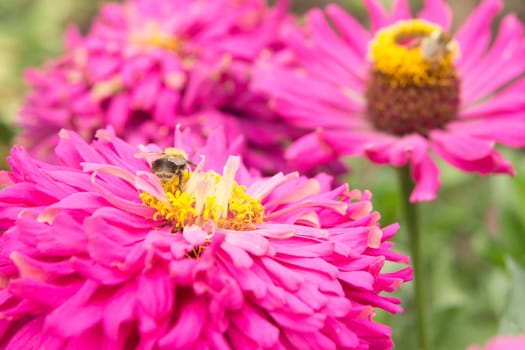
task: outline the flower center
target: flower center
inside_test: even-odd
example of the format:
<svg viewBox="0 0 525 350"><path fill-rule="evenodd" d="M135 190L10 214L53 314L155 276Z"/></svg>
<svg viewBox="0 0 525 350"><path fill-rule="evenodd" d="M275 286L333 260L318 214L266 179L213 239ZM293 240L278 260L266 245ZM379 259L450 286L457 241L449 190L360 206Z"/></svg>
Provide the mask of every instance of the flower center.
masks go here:
<svg viewBox="0 0 525 350"><path fill-rule="evenodd" d="M135 32L130 35L130 43L138 47L145 48L158 48L170 51L178 52L182 45L181 41L176 37L164 32L157 23L152 21L153 22L148 22L141 28Z"/></svg>
<svg viewBox="0 0 525 350"><path fill-rule="evenodd" d="M367 108L367 117L376 129L397 135L403 135L411 133L418 133L426 136L431 129L443 129L449 121L456 119L460 103L460 81L452 61L458 52L457 43L438 26L422 20L401 21L379 31L369 47L369 58L373 64L366 88Z"/></svg>
<svg viewBox="0 0 525 350"><path fill-rule="evenodd" d="M141 193L140 197L145 205L155 209L154 219L161 219L166 221L173 227L172 232L180 232L187 226L196 225L203 226L212 222L219 228L237 230L250 230L255 228L255 224L263 222L264 208L259 199L254 198L245 192L246 188L238 184L234 179L239 163L239 157L230 157L227 162L221 175L211 171L201 171L197 168L194 172L186 171L179 185L179 176L174 176L171 180L162 185L167 198L161 199L156 197L149 193Z"/></svg>

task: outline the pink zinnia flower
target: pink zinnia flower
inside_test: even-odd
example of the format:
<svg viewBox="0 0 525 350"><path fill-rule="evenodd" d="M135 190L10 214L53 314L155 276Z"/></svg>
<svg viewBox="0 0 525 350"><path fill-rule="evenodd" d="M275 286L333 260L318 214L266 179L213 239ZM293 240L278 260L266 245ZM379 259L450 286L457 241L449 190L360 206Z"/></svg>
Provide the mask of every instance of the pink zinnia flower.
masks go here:
<svg viewBox="0 0 525 350"><path fill-rule="evenodd" d="M525 349L525 335L521 335L519 336L503 336L497 337L489 341L485 347L472 346L467 349L470 350L521 350Z"/></svg>
<svg viewBox="0 0 525 350"><path fill-rule="evenodd" d="M300 177L295 173L264 178L253 177L225 147L225 138L214 133L205 148L196 151L185 147L186 156L179 150L191 142L190 133L178 138L178 153L199 164L162 185L151 171L146 157L159 150L153 146L136 148L115 137L110 129L97 132L98 139L87 145L75 132L62 131L55 153L61 164L51 165L35 160L21 147L13 147L9 162L13 170L0 175L4 189L0 191L0 340L1 349L60 349L64 348L107 349L387 349L392 347L390 328L372 320L377 307L394 313L400 311L399 300L379 294L392 291L411 278L410 268L388 273L381 272L386 261L407 263L408 257L393 252L390 240L397 230L397 225L379 228L379 213L371 211L370 193L347 189L347 185L331 188L329 175L319 175L315 178Z"/></svg>
<svg viewBox="0 0 525 350"><path fill-rule="evenodd" d="M85 38L73 29L67 33L65 54L41 70L29 70L26 75L30 89L18 123L21 128L19 142L40 158L45 159L50 156L58 140L57 133L62 128L74 129L86 139L91 139L97 129L111 124L119 136L134 144L154 142L162 147L171 145L176 123L202 126L201 133L205 136L207 130L215 125L206 125L206 121L212 119L229 125L227 137L233 140L242 131L253 154L265 155L248 159L248 165L266 170L284 169L283 145L301 135L270 110L264 98L248 90L248 83L252 63L263 51L279 47L278 36L280 26L288 17L286 1L278 1L274 8L268 8L264 0L233 1L229 0L131 0L124 3L111 3L104 5Z"/></svg>
<svg viewBox="0 0 525 350"><path fill-rule="evenodd" d="M393 10L389 14L377 0L366 0L371 26L367 29L336 5L328 5L324 11L317 9L308 12L305 29L288 31L287 41L295 59L287 60L277 56L260 64L255 81L258 89L273 94L277 110L290 121L313 132L290 147L287 156L302 160L315 148L331 149L340 155L363 156L376 163L399 167L409 165L416 185L410 199L414 202L435 199L439 185L439 172L434 159L435 155L463 171L483 174L500 173L514 174L514 169L494 147L496 142L512 147L525 146L525 81L521 78L525 70L525 43L522 25L514 15L504 16L496 38L491 42L492 21L502 7L501 0L483 0L456 32L450 34L451 12L443 0L425 0L423 9L413 18L406 0L393 1Z"/></svg>

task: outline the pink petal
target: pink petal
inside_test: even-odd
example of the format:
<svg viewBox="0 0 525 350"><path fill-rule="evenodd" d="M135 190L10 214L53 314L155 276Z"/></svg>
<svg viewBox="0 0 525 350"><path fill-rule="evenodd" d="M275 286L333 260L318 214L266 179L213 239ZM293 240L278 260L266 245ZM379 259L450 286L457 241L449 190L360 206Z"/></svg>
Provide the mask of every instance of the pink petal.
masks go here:
<svg viewBox="0 0 525 350"><path fill-rule="evenodd" d="M68 215L64 213L59 213L54 220L53 225L43 224L28 218L22 218L18 221L19 229L27 239L32 239L31 244L35 244L42 253L58 256L69 256L83 252L87 242L86 238L82 231L82 226Z"/></svg>
<svg viewBox="0 0 525 350"><path fill-rule="evenodd" d="M314 350L318 349L329 350L336 350L337 348L335 343L325 335L321 333L317 332L307 333L303 331L299 331L295 332L291 331L287 331L286 334L289 341L291 342L294 349Z"/></svg>
<svg viewBox="0 0 525 350"><path fill-rule="evenodd" d="M77 134L64 129L59 132L60 140L55 150L56 154L64 163L64 164L74 168L80 168L79 164L85 161L88 161L96 163L104 163L104 159Z"/></svg>
<svg viewBox="0 0 525 350"><path fill-rule="evenodd" d="M130 99L129 95L125 93L121 93L111 99L107 112L106 118L106 122L113 126L120 133L125 132L124 128L127 122L128 123L130 115Z"/></svg>
<svg viewBox="0 0 525 350"><path fill-rule="evenodd" d="M67 300L60 306L46 316L45 325L51 329L55 334L61 337L69 337L77 335L88 329L101 321L101 317L103 308L99 305L89 304L88 300L95 292L98 286L94 282L86 281L83 287L72 297ZM67 319L67 323L63 322Z"/></svg>
<svg viewBox="0 0 525 350"><path fill-rule="evenodd" d="M164 88L157 97L157 100L155 105L155 109L153 113L153 117L159 124L164 125L171 126L174 122L174 116L176 115L180 98L180 94L179 92Z"/></svg>
<svg viewBox="0 0 525 350"><path fill-rule="evenodd" d="M327 303L324 310L330 314L334 316L343 318L348 317L353 308L352 302L344 297L338 296L329 296Z"/></svg>
<svg viewBox="0 0 525 350"><path fill-rule="evenodd" d="M186 227L184 228L183 233L183 237L184 237L186 241L195 246L202 245L205 243L208 235L208 233L201 228L202 227L195 225L191 225L193 226Z"/></svg>
<svg viewBox="0 0 525 350"><path fill-rule="evenodd" d="M335 4L329 4L326 8L326 12L345 40L358 57L365 57L368 49L368 42L370 41L371 37L370 33L363 28L363 26L343 9L339 6Z"/></svg>
<svg viewBox="0 0 525 350"><path fill-rule="evenodd" d="M525 64L523 60L519 59L525 52L525 44L522 39L523 27L519 20L514 15L508 15L502 21L498 35L494 43L486 55L480 61L476 62L476 66L471 69L465 77L462 83L462 94L461 98L464 104L469 104L475 101L481 100L485 97L492 94L499 88L510 82L521 75L525 70Z"/></svg>
<svg viewBox="0 0 525 350"><path fill-rule="evenodd" d="M491 36L491 23L496 14L502 9L502 0L483 0L479 6L472 12L456 34L455 38L459 43L461 52L468 53L461 56L458 65L461 77L467 73L479 60L484 53L490 42Z"/></svg>
<svg viewBox="0 0 525 350"><path fill-rule="evenodd" d="M525 335L507 335L503 336L499 336L489 341L485 347L470 346L467 350L522 350L525 346Z"/></svg>
<svg viewBox="0 0 525 350"><path fill-rule="evenodd" d="M68 299L77 292L82 283L81 281L77 280L65 286L54 285L45 283L28 278L20 278L9 283L9 292L21 298L24 298L47 308L53 309L60 306L64 301Z"/></svg>
<svg viewBox="0 0 525 350"><path fill-rule="evenodd" d="M171 279L166 277L166 271L160 267L142 273L138 280L138 284L136 297L138 302L136 306L141 318L141 331L148 333L152 331L157 327L165 320L167 320L173 311L173 307L176 302L174 293L175 287ZM153 328L149 329L144 327L145 324L144 319L148 319Z"/></svg>
<svg viewBox="0 0 525 350"><path fill-rule="evenodd" d="M336 278L338 273L338 269L333 265L321 259L311 258L291 257L281 258L277 257L276 259L284 263L296 266L298 268L305 269L309 269L314 271L318 273L323 273L332 278Z"/></svg>
<svg viewBox="0 0 525 350"><path fill-rule="evenodd" d="M143 55L132 57L129 61L123 63L125 64L121 68L121 77L123 80L125 85L128 86L133 87L139 79L150 71L155 63L150 57Z"/></svg>
<svg viewBox="0 0 525 350"><path fill-rule="evenodd" d="M12 250L17 249L24 249L21 247L15 247L12 242L7 241L4 239L2 243L5 251L3 254L9 254L10 258L9 262L16 266L20 275L21 276L43 281L47 280L51 280L55 278L74 273L70 260L56 261L49 262L40 260L26 255L25 256ZM4 265L2 269L5 274L10 275L9 271L10 265ZM8 235L4 234L4 238Z"/></svg>
<svg viewBox="0 0 525 350"><path fill-rule="evenodd" d="M325 65L316 65L315 68L318 75L321 75L322 79L337 84L344 80L346 87L358 86L364 82L363 76L356 74L365 63L362 56L357 55L348 46L332 29L321 10L314 9L308 12L307 17L312 39L315 43L315 55L322 54L325 60L330 60L331 63L329 67ZM314 72L312 62L308 62L309 66L309 74ZM352 66L355 69L347 69Z"/></svg>
<svg viewBox="0 0 525 350"><path fill-rule="evenodd" d="M101 197L94 193L90 192L78 192L72 194L65 197L59 201L47 207L44 212L49 210L58 209L77 209L86 210L86 211L99 208L107 203Z"/></svg>
<svg viewBox="0 0 525 350"><path fill-rule="evenodd" d="M120 59L114 56L94 56L89 58L89 63L86 67L86 72L91 82L96 82L110 78L112 74L116 71L121 64Z"/></svg>
<svg viewBox="0 0 525 350"><path fill-rule="evenodd" d="M394 0L392 6L392 13L391 20L394 21L404 20L412 18L409 4L407 0Z"/></svg>
<svg viewBox="0 0 525 350"><path fill-rule="evenodd" d="M437 166L430 156L426 155L422 160L411 165L411 170L412 176L415 182L415 186L410 197L410 202L432 201L436 198L438 190L440 186L439 174L439 170Z"/></svg>
<svg viewBox="0 0 525 350"><path fill-rule="evenodd" d="M223 244L221 247L224 252L228 255L231 260L231 262L235 267L243 269L250 269L253 264L253 260L250 256L246 251L242 249L229 244Z"/></svg>
<svg viewBox="0 0 525 350"><path fill-rule="evenodd" d="M364 0L364 4L370 17L371 29L372 33L376 32L380 29L390 24L390 21L388 17L387 13L381 4L376 0Z"/></svg>
<svg viewBox="0 0 525 350"><path fill-rule="evenodd" d="M328 319L326 323L326 332L330 335L332 339L336 340L339 345L343 347L350 348L357 348L359 344L359 339L355 332L347 327L344 323L330 319Z"/></svg>
<svg viewBox="0 0 525 350"><path fill-rule="evenodd" d="M255 309L246 305L238 312L232 313L231 318L232 322L240 329L242 329L245 335L255 341L261 348L270 348L275 346L279 339L280 330L269 322L266 315L262 314Z"/></svg>
<svg viewBox="0 0 525 350"><path fill-rule="evenodd" d="M310 315L298 315L278 310L276 311L270 311L269 313L281 327L292 330L303 332L310 332L314 333L323 327L327 315L317 313Z"/></svg>
<svg viewBox="0 0 525 350"><path fill-rule="evenodd" d="M136 85L134 89L131 98L131 103L134 108L140 110L148 111L152 109L155 104L159 94L161 87L161 82L160 78L157 74L151 73L145 77L143 81L139 82L137 86Z"/></svg>
<svg viewBox="0 0 525 350"><path fill-rule="evenodd" d="M65 31L64 38L64 46L68 48L68 49L72 49L80 44L82 40L82 35L78 27L74 26L68 26Z"/></svg>
<svg viewBox="0 0 525 350"><path fill-rule="evenodd" d="M67 342L67 347L71 347L73 349L82 350L86 350L99 349L103 346L111 347L116 344L103 338L102 334L99 327L93 327L72 338Z"/></svg>
<svg viewBox="0 0 525 350"><path fill-rule="evenodd" d="M310 244L304 244L291 245L292 242L281 243L278 241L271 241L276 251L288 255L298 257L307 257L312 258L318 256L327 256L333 253L334 249L334 242L313 242ZM297 239L299 243L302 240Z"/></svg>
<svg viewBox="0 0 525 350"><path fill-rule="evenodd" d="M101 16L109 22L117 26L122 26L126 24L125 12L122 11L122 5L117 3L106 3L101 9Z"/></svg>
<svg viewBox="0 0 525 350"><path fill-rule="evenodd" d="M303 200L320 192L320 184L318 180L314 179L309 179L305 181L297 181L289 182L280 187L274 189L272 197L274 197L269 200L264 202L265 208L267 209L278 206L280 205Z"/></svg>
<svg viewBox="0 0 525 350"><path fill-rule="evenodd" d="M447 3L442 0L424 0L424 8L418 13L417 17L439 25L446 31L449 31L452 20L452 12L450 8Z"/></svg>
<svg viewBox="0 0 525 350"><path fill-rule="evenodd" d="M511 147L525 147L525 123L517 118L515 119L489 119L481 121L467 122L459 122L449 124L448 128L455 133L468 134L481 139L494 141Z"/></svg>
<svg viewBox="0 0 525 350"><path fill-rule="evenodd" d="M299 177L299 173L292 173L285 175L281 173L277 173L277 174L268 179L260 180L262 179L257 180L248 188L248 192L255 198L262 199L266 198L275 188L286 182Z"/></svg>
<svg viewBox="0 0 525 350"><path fill-rule="evenodd" d="M293 144L288 147L285 154L285 158L291 160L297 169L301 171L307 171L315 168L320 164L324 164L336 158L337 156L332 150L325 148L318 132L313 132L295 140Z"/></svg>
<svg viewBox="0 0 525 350"><path fill-rule="evenodd" d="M337 278L351 285L360 289L371 290L373 289L374 277L370 273L363 271L349 271L345 272L340 272Z"/></svg>
<svg viewBox="0 0 525 350"><path fill-rule="evenodd" d="M92 181L94 189L105 199L114 206L123 210L130 213L135 213L144 217L153 217L153 209L150 208L137 201L132 201L128 200L115 196L115 194L95 182L96 177L96 173L92 173ZM137 198L138 200L138 193Z"/></svg>
<svg viewBox="0 0 525 350"><path fill-rule="evenodd" d="M514 174L514 170L511 163L507 162L494 148L494 142L483 140L460 134L449 134L435 131L431 134L432 144L432 149L448 162L454 166L460 169L471 172L477 172L484 175L492 173L501 173Z"/></svg>
<svg viewBox="0 0 525 350"><path fill-rule="evenodd" d="M519 114L525 109L525 100L520 98L525 92L525 80L521 79L508 87L492 96L485 101L481 101L467 106L463 106L460 114L460 118L465 119L487 119L491 117L507 116L511 116L514 114ZM450 127L451 123L447 126Z"/></svg>
<svg viewBox="0 0 525 350"><path fill-rule="evenodd" d="M337 154L351 156L355 156L362 155L365 150L368 150L374 147L374 143L387 142L385 141L391 142L391 137L386 138L379 134L368 131L358 131L346 130L339 128L328 130L330 129L320 131L320 137L322 138L323 142L330 146Z"/></svg>
<svg viewBox="0 0 525 350"><path fill-rule="evenodd" d="M134 180L134 184L139 192L145 192L151 194L157 198L161 200L166 200L166 194L160 183L159 179L155 175L150 172L137 172L137 176Z"/></svg>
<svg viewBox="0 0 525 350"><path fill-rule="evenodd" d="M26 323L17 331L15 335L10 338L5 340L8 343L1 342L0 345L3 344L3 348L6 350L10 350L31 349L41 342L42 337L42 333L43 323L44 317L34 317ZM54 344L57 349L65 344L58 342ZM53 347L48 347L51 349Z"/></svg>
<svg viewBox="0 0 525 350"><path fill-rule="evenodd" d="M160 349L168 349L172 350L179 349L181 350L193 348L199 338L207 321L207 311L204 299L198 298L186 300L187 301L182 300L178 301L178 308L181 309L177 322L174 324L169 332L159 340L158 344Z"/></svg>
<svg viewBox="0 0 525 350"><path fill-rule="evenodd" d="M312 199L307 199L287 206L282 209L273 211L265 215L265 218L270 221L283 221L283 217L285 217L289 214L293 213L302 208L327 208L332 210L337 213L342 214L346 213L348 208L348 204L336 200Z"/></svg>
<svg viewBox="0 0 525 350"><path fill-rule="evenodd" d="M237 231L230 231L232 232L225 231L226 235L226 242L233 245L243 249L255 255L260 256L264 255L269 251L270 245L267 239L260 235L252 232L247 231L243 232Z"/></svg>
<svg viewBox="0 0 525 350"><path fill-rule="evenodd" d="M127 226L123 220L121 224L112 220L111 221L97 215L85 219L84 227L88 240L87 249L93 259L109 266L113 266L119 263L124 263L133 245L139 244L144 241L144 231L134 230L129 226Z"/></svg>
<svg viewBox="0 0 525 350"><path fill-rule="evenodd" d="M275 102L277 110L281 112L289 123L299 125L304 128L333 127L340 127L355 125L355 120L348 118L348 113L362 110L363 101L357 102L347 97L342 89L335 85L315 77L304 75L274 66L262 66L256 68L254 72L254 89L265 92L272 96L276 96ZM329 118L320 119L316 116L330 114ZM338 106L336 108L330 106Z"/></svg>
<svg viewBox="0 0 525 350"><path fill-rule="evenodd" d="M453 134L436 130L431 133L431 139L435 144L437 143L445 152L457 155L466 160L474 160L486 157L488 155L494 150L494 142L478 139L466 134L463 135L458 133Z"/></svg>
<svg viewBox="0 0 525 350"><path fill-rule="evenodd" d="M112 284L118 284L129 279L129 272L123 273L120 269L113 267L108 267L101 264L91 259L89 261L85 258L72 257L70 263L74 270L76 272L86 278L95 281L99 283Z"/></svg>
<svg viewBox="0 0 525 350"><path fill-rule="evenodd" d="M229 330L228 335L233 349L258 349L258 343L246 336L242 328L240 329L236 327L233 327Z"/></svg>
<svg viewBox="0 0 525 350"><path fill-rule="evenodd" d="M296 291L304 281L303 276L289 268L288 268L272 259L271 259L262 256L261 261L263 265L272 278L278 285L282 286L288 290L292 291Z"/></svg>
<svg viewBox="0 0 525 350"><path fill-rule="evenodd" d="M105 335L111 339L116 340L120 337L124 337L123 330L121 326L125 323L134 320L135 316L135 311L134 307L136 302L136 296L137 290L135 284L129 283L120 288L108 303L104 309L102 325L104 330Z"/></svg>

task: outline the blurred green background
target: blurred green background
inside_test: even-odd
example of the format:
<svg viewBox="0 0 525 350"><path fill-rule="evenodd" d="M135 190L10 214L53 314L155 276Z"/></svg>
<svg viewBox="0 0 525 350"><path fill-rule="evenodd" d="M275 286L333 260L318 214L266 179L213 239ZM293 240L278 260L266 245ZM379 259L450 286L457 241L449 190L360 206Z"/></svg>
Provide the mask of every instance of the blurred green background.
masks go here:
<svg viewBox="0 0 525 350"><path fill-rule="evenodd" d="M525 255L525 159L522 152L503 150L504 154L515 163L518 175L514 178L499 176L485 177L466 175L441 163L442 185L437 201L421 205L427 270L431 277L431 295L433 303L432 334L438 349L464 349L470 343L480 344L496 334L525 333ZM29 66L42 66L45 60L59 55L62 47L62 33L69 24L75 24L85 31L103 1L23 0L0 0L0 167L5 169L5 158L16 130L13 126L13 121L24 95L23 70ZM373 190L375 207L382 215L383 224L401 222L396 173L392 168L376 166L361 160L350 160L353 171L349 177L350 187ZM415 349L414 323L409 313L393 316L380 312L377 317L392 326L397 349ZM474 0L449 1L455 13L456 27L480 1ZM344 5L355 16L366 22L366 14L358 0L339 0L334 2ZM328 4L326 0L294 0L293 10L303 14L308 8ZM525 21L525 0L505 1L505 13L514 12ZM398 294L403 299L406 310L411 311L411 285L406 285ZM406 235L402 226L396 238L397 249L407 253ZM421 8L421 1L410 1L414 10Z"/></svg>

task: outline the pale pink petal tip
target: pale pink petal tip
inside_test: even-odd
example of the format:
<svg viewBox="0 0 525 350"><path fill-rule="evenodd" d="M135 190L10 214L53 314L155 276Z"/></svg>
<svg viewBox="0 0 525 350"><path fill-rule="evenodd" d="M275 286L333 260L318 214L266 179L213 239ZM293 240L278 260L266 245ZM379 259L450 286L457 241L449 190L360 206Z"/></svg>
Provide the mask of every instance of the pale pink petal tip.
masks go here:
<svg viewBox="0 0 525 350"><path fill-rule="evenodd" d="M370 230L368 238L368 247L373 248L379 248L381 244L382 236L382 231L377 227L371 227Z"/></svg>

